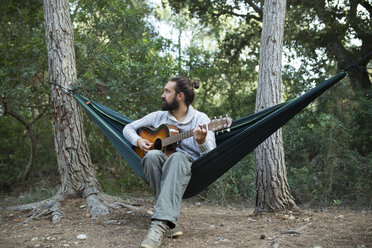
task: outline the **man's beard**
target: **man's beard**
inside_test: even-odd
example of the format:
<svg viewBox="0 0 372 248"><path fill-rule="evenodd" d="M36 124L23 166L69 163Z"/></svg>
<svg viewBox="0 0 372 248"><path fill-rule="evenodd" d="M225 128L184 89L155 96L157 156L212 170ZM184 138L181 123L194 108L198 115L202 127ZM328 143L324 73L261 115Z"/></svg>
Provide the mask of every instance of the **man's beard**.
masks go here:
<svg viewBox="0 0 372 248"><path fill-rule="evenodd" d="M179 104L176 99L176 95L173 100L169 103L164 99L163 100L163 101L161 105L161 109L164 111L171 111L175 110L179 108Z"/></svg>

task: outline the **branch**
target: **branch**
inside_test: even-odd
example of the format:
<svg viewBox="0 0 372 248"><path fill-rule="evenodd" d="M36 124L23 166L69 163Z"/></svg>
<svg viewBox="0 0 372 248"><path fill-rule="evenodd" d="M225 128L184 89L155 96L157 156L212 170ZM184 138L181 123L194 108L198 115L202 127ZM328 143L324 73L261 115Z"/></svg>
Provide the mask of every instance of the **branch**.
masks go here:
<svg viewBox="0 0 372 248"><path fill-rule="evenodd" d="M350 21L357 16L357 8L359 3L358 3L354 1L350 1L350 9L347 16L349 18L350 22L350 24L354 30L358 33L361 33L362 31L357 24L353 21Z"/></svg>
<svg viewBox="0 0 372 248"><path fill-rule="evenodd" d="M45 113L48 108L49 110L49 106L45 106L41 113L33 120L32 121L30 124L32 125L33 124L42 117L44 113Z"/></svg>
<svg viewBox="0 0 372 248"><path fill-rule="evenodd" d="M260 22L262 22L262 14L261 16L259 12L258 14L260 15L258 16L251 14L239 14L235 12L231 9L224 9L222 10L221 10L217 13L212 13L212 16L217 18L223 15L229 15L237 17L244 18L247 22L247 23L252 19L256 20Z"/></svg>
<svg viewBox="0 0 372 248"><path fill-rule="evenodd" d="M333 56L335 56L338 63L338 67L341 68L345 67L348 62L352 61L353 56L344 46L341 41L337 40L332 41L334 42L330 42L328 46L329 50Z"/></svg>
<svg viewBox="0 0 372 248"><path fill-rule="evenodd" d="M359 65L364 66L366 66L372 58L372 44L369 42L363 40L363 42L360 50L361 56L366 56L364 57L365 59L361 61L360 61Z"/></svg>
<svg viewBox="0 0 372 248"><path fill-rule="evenodd" d="M369 13L371 17L372 15L372 5L367 2L362 0L360 3Z"/></svg>
<svg viewBox="0 0 372 248"><path fill-rule="evenodd" d="M257 5L251 0L246 0L246 1L249 5L251 7L259 14L260 18L261 22L262 20L263 14L262 9L263 8L261 8Z"/></svg>
<svg viewBox="0 0 372 248"><path fill-rule="evenodd" d="M80 2L78 0L76 7L74 11L71 15L71 22L73 23L76 16L79 10L80 6Z"/></svg>
<svg viewBox="0 0 372 248"><path fill-rule="evenodd" d="M262 22L262 16L248 15L248 14L244 17L246 17L247 23L252 19L256 20L260 22Z"/></svg>
<svg viewBox="0 0 372 248"><path fill-rule="evenodd" d="M8 108L8 103L6 99L3 99L4 113L4 115L9 115L13 117L23 124L26 128L27 130L30 127L31 123L24 118L24 117L13 111Z"/></svg>
<svg viewBox="0 0 372 248"><path fill-rule="evenodd" d="M235 13L234 11L225 10L223 11L218 15L219 14L215 14L215 16L219 17L220 15L227 14L238 17L241 17L245 19L246 21L247 19L247 23L252 19L256 20L260 22L262 22L262 18L261 16L257 16L249 14L244 15L242 14Z"/></svg>
<svg viewBox="0 0 372 248"><path fill-rule="evenodd" d="M49 106L49 102L48 104L39 105L35 105L31 106L20 103L17 104L19 105L26 108L43 108Z"/></svg>

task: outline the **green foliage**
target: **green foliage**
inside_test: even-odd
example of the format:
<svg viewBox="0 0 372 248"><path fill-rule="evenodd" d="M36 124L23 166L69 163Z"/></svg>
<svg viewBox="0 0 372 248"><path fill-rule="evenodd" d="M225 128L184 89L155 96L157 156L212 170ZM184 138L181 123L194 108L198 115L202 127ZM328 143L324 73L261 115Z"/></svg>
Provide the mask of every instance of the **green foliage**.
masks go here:
<svg viewBox="0 0 372 248"><path fill-rule="evenodd" d="M330 205L334 201L349 205L369 205L372 186L371 152L366 156L357 150L353 140L364 140L360 146L362 152L365 144L371 144L371 138L363 135L370 130L359 129L355 117L365 112L365 108L359 104L340 101L343 87L340 85L315 103L312 108L308 108L291 121L283 128L289 184L294 195L299 202L325 206ZM333 108L342 109L342 114L329 110ZM371 121L371 116L364 115L367 121ZM354 132L355 128L360 133Z"/></svg>
<svg viewBox="0 0 372 248"><path fill-rule="evenodd" d="M0 13L2 17L0 24L0 73L1 77L0 90L0 97L2 104L0 114L0 119L2 123L0 132L6 132L3 137L10 135L0 156L2 157L1 184L7 184L0 188L5 191L9 190L9 185L13 185L22 174L28 161L30 141L25 131L24 126L20 126L20 120L3 115L9 112L14 112L29 123L47 107L49 98L47 78L47 59L45 45L45 30L43 24L43 10L41 1L34 0L32 1L4 1L0 9ZM31 124L38 141L38 125L42 126L42 121L41 120ZM52 154L49 149L45 154L47 155L45 159L49 159L48 154ZM16 126L20 127L17 129L12 129ZM54 149L52 144L49 148Z"/></svg>
<svg viewBox="0 0 372 248"><path fill-rule="evenodd" d="M352 147L358 151L362 156L369 156L372 152L372 112L371 103L372 89L368 89L357 93L352 101L359 102L356 106L356 111L352 112L351 119L350 121L352 125L351 129L351 133L352 139L351 138Z"/></svg>
<svg viewBox="0 0 372 248"><path fill-rule="evenodd" d="M159 36L149 20L154 11L148 7L148 1L112 0L97 0L89 1L76 0L70 1L74 33L78 79L75 85L79 92L120 112L135 119L159 108L162 89L166 80L177 73L200 80L201 85L194 104L196 108L211 116L228 114L235 119L254 111L256 83L263 1L189 1L169 0L170 5L177 13L167 13L169 19L164 19L189 36L189 43L182 41L176 44ZM341 83L299 114L283 128L288 179L293 194L298 202L316 205L369 205L371 200L372 179L372 129L371 94L370 87L361 91L349 90L356 80ZM286 65L283 74L284 98L288 100L301 94L321 82L357 57L370 50L371 22L361 1L345 1L346 4L317 1L310 2L293 0L288 3L285 33L286 54L288 61L301 60L301 66L297 67ZM49 104L49 90L42 2L38 0L28 1L7 1L2 4L0 27L0 94L2 102L6 100L11 108L29 121L42 110L40 106ZM111 194L125 196L126 191L137 194L149 194L152 190L127 165L97 127L84 115L84 124L93 163L97 170L97 175L103 190ZM23 126L13 118L4 115L4 104L0 109L0 133L2 140L0 147L0 187L3 192L12 190L28 161L29 142ZM250 154L207 189L201 196L211 201L228 204L232 201L242 202L255 201L255 174L253 154ZM35 180L53 175L58 177L50 112L35 125L38 143L37 164L32 175ZM33 189L26 193L28 201L34 193L38 200L53 192L54 187L42 186L39 191ZM353 37L357 39L359 45L352 41Z"/></svg>
<svg viewBox="0 0 372 248"><path fill-rule="evenodd" d="M20 124L13 121L8 117L2 117L0 120L0 134L1 138L0 147L0 189L0 193L3 192L9 191L16 182L18 177L22 171L22 165L26 163L28 159L27 154L24 153L23 150L27 150L28 146L23 142L26 138L24 132L23 134L24 129ZM6 129L2 127L7 127Z"/></svg>
<svg viewBox="0 0 372 248"><path fill-rule="evenodd" d="M140 1L135 4L131 1L75 1L73 5L73 20L76 25L74 30L77 59L78 80L76 86L80 94L84 95L134 119L140 118L151 111L157 110L160 105L160 97L164 84L174 71L174 61L164 50L168 42L156 34L150 24L146 19L150 11L145 1ZM103 190L111 194L122 195L126 192L134 193L149 190L143 180L137 176L123 160L95 124L85 117L84 125L88 140L92 161L96 166L98 178Z"/></svg>
<svg viewBox="0 0 372 248"><path fill-rule="evenodd" d="M161 53L168 43L154 32L152 27L145 19L151 11L144 0L135 4L131 1L76 1L73 18L76 25L74 30L77 58L78 79L77 86L81 93L89 96L102 103L119 111L125 111L125 114L134 118L138 118L160 107L160 96L165 81L172 75L173 61L169 55Z"/></svg>
<svg viewBox="0 0 372 248"><path fill-rule="evenodd" d="M240 203L245 204L250 203L254 201L256 195L255 188L255 176L256 176L254 163L254 159L253 154L250 154L222 176L204 191L201 193L201 197L209 201L220 204L226 205L230 205L232 203Z"/></svg>
<svg viewBox="0 0 372 248"><path fill-rule="evenodd" d="M133 171L128 164L122 161L122 159L119 154L116 154L116 159L114 156L111 161L107 161L105 164L101 163L101 167L98 171L97 177L103 191L109 194L114 195L120 196L125 198L127 195L136 196L140 196L151 195L152 193L151 187L143 180L137 175Z"/></svg>
<svg viewBox="0 0 372 248"><path fill-rule="evenodd" d="M168 42L157 35L146 19L151 10L147 6L145 1L135 3L131 1L71 1L71 10L74 28L76 51L76 61L78 72L78 80L75 86L79 89L79 93L86 95L134 118L138 118L150 111L155 110L160 103L160 94L163 84L172 72L173 59L162 51ZM3 18L0 23L0 30L2 34L0 40L0 73L2 80L0 87L0 95L2 100L7 103L9 108L29 121L41 111L43 105L48 105L49 89L47 70L47 60L45 44L45 30L43 26L43 7L41 1L5 1L0 10ZM9 142L3 143L4 147L1 151L1 190L7 190L23 172L29 156L29 145L23 129L14 118L9 118L2 115L5 109L3 105L0 109L0 119L2 123L0 131L9 134ZM51 121L49 115L37 122L34 128L37 136L38 150L36 165L32 176L38 176L56 169L56 164ZM98 137L92 140L88 138L94 163L97 164L98 173L105 170L105 166L118 154L112 152L112 147L97 128L90 125L86 130L89 137ZM133 184L134 179L129 179L123 185ZM16 126L18 130L6 128ZM13 138L22 136L22 140Z"/></svg>
<svg viewBox="0 0 372 248"><path fill-rule="evenodd" d="M47 181L42 178L38 181L34 180L34 181L28 184L21 185L17 184L17 187L12 189L11 196L5 199L2 199L2 204L7 205L18 205L37 202L43 200L47 199L51 197L57 193L59 187L54 183L50 182L55 178L49 178ZM1 191L0 194L1 196Z"/></svg>
<svg viewBox="0 0 372 248"><path fill-rule="evenodd" d="M0 134L2 142L0 144L0 193L9 192L14 190L16 185L21 185L22 183L20 179L29 160L29 145L30 147L28 136L23 126L12 118L13 117L3 116L0 119ZM36 137L38 141L36 158L37 156L37 159L32 177L40 178L42 179L51 173L58 175L56 164L56 157L54 149L54 143L52 134L51 123L43 119L34 127L37 134Z"/></svg>
<svg viewBox="0 0 372 248"><path fill-rule="evenodd" d="M2 79L0 86L1 98L7 99L13 109L17 110L28 111L19 105L32 105L36 102L40 105L46 102L48 96L47 92L48 86L45 79L45 75L47 70L47 64L45 44L45 31L43 25L43 14L42 3L39 1L29 1L25 2L13 1L5 1L0 11L2 18L0 22L0 28L1 32L0 41L0 74Z"/></svg>
<svg viewBox="0 0 372 248"><path fill-rule="evenodd" d="M371 49L372 31L371 20L371 4L361 0L352 1L348 0L340 2L332 1L308 1L290 0L288 2L287 19L285 29L286 40L285 44L292 54L296 54L297 58L302 58L302 64L309 66L314 73L320 73L322 69L336 62L338 69L342 69L349 65L354 59L364 57ZM354 89L371 88L371 82L366 72L358 71L359 76L351 75L351 84ZM361 66L366 66L368 62Z"/></svg>

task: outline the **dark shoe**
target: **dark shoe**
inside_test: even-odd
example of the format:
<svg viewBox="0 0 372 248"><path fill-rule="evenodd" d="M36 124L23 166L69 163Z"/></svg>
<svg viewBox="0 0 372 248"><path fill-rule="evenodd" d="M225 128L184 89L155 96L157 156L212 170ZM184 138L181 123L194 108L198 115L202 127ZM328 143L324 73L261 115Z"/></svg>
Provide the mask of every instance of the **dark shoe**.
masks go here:
<svg viewBox="0 0 372 248"><path fill-rule="evenodd" d="M141 247L146 248L160 248L161 246L164 235L167 229L168 228L166 224L164 224L160 221L152 221L151 226L149 229L145 238L142 242L141 245Z"/></svg>
<svg viewBox="0 0 372 248"><path fill-rule="evenodd" d="M171 229L171 228L168 227L167 229L166 236L170 238L172 238L180 236L183 234L181 227L180 227L177 222L175 226L175 227Z"/></svg>

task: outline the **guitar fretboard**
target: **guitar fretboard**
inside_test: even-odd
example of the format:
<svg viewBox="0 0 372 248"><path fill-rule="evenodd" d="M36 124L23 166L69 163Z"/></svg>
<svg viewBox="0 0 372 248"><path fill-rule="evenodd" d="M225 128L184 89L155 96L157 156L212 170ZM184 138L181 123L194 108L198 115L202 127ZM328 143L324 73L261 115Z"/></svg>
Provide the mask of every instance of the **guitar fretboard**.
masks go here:
<svg viewBox="0 0 372 248"><path fill-rule="evenodd" d="M171 136L163 139L162 142L162 147L168 146L169 145L183 140L184 139L194 136L193 130L190 130L177 134ZM203 127L206 127L206 125L203 125Z"/></svg>

